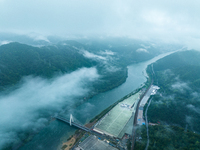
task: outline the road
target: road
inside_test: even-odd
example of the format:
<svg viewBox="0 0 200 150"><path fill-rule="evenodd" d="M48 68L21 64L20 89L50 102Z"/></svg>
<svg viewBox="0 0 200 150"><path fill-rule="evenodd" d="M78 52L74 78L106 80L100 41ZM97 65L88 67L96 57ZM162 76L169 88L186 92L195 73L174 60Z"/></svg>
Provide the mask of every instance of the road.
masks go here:
<svg viewBox="0 0 200 150"><path fill-rule="evenodd" d="M153 79L153 77L150 85L143 95L140 99L137 105L136 112L135 113L133 125L132 140L132 145L131 150L134 150L135 142L136 130L135 126L136 128L137 123L137 119L139 107L141 102L146 95L148 93L149 95L149 92L148 92L150 88L152 87L154 80ZM152 76L155 74L153 68L153 64L151 65L152 67Z"/></svg>
<svg viewBox="0 0 200 150"><path fill-rule="evenodd" d="M148 108L151 102L152 98L151 98L146 109L145 114L146 123L147 133L147 144L145 150L147 150L149 145L149 136L148 125L148 121L147 114Z"/></svg>
<svg viewBox="0 0 200 150"><path fill-rule="evenodd" d="M134 150L135 140L136 132L136 128L135 128L137 124L137 120L138 112L140 104L140 103L151 87L153 82L153 80L151 84L149 87L142 96L137 104L136 110L133 123L133 127L132 140L132 145L131 150Z"/></svg>

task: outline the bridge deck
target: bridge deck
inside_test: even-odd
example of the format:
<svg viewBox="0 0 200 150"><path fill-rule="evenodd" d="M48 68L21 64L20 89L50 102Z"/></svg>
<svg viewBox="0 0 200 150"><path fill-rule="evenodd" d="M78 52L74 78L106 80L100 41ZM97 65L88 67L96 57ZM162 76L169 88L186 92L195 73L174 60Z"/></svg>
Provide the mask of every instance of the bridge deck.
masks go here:
<svg viewBox="0 0 200 150"><path fill-rule="evenodd" d="M84 126L74 122L71 122L72 125L83 130L88 132L89 130L90 132L90 129ZM70 124L70 121L62 117L58 116L54 118L56 118L57 119L67 123Z"/></svg>

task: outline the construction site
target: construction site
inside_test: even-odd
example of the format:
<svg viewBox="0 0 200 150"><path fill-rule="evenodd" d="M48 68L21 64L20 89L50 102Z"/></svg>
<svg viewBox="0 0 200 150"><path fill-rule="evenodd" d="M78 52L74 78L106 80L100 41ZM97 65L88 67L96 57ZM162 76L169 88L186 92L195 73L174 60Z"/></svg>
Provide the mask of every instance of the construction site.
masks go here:
<svg viewBox="0 0 200 150"><path fill-rule="evenodd" d="M152 85L141 101L139 106L137 120L137 124L140 125L145 125L145 121L143 117L143 111L144 107L148 100L150 96L156 94L156 93L159 88L158 86Z"/></svg>
<svg viewBox="0 0 200 150"><path fill-rule="evenodd" d="M104 116L103 118L98 121L93 130L102 134L104 134L108 135L112 137L120 138L121 139L124 135L125 133L130 135L132 134L132 130L133 118L137 104L138 101L140 97L141 92L139 92L126 99L120 103L119 103Z"/></svg>

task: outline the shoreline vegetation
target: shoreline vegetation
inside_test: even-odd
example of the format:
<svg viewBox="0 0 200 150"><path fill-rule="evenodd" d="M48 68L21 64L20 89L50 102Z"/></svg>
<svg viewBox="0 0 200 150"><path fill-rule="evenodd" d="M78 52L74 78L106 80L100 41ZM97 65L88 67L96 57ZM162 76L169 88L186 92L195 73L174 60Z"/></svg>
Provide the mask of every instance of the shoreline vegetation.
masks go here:
<svg viewBox="0 0 200 150"><path fill-rule="evenodd" d="M109 91L118 87L124 83L125 83L128 76L128 69L126 66L125 71L125 72L124 76L120 79L122 80L118 80L118 82L113 82L110 86L110 87L102 89L98 89L97 91L91 91L91 93L90 93L86 96L80 98L80 101L75 104L74 107L75 108L79 106L88 100L101 93L103 93ZM113 84L114 83L116 84Z"/></svg>

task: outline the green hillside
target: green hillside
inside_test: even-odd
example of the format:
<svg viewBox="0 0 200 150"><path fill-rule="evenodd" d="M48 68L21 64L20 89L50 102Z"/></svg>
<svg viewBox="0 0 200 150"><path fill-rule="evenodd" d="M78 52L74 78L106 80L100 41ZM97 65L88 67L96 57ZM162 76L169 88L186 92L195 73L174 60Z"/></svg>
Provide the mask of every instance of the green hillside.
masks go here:
<svg viewBox="0 0 200 150"><path fill-rule="evenodd" d="M153 69L155 74L152 74L152 68L149 64L147 71L150 77L154 79L154 84L159 86L160 88L158 92L155 96L152 96L152 100L150 105L148 109L148 121L159 124L159 125L149 127L149 138L150 142L149 149L192 149L194 150L199 149L200 135L200 95L199 96L200 88L200 52L196 51L184 51L180 52L177 52L157 61L157 62L153 64ZM137 146L146 146L145 142L146 140L146 128L142 128L140 132L144 132L143 139L142 141L137 142Z"/></svg>
<svg viewBox="0 0 200 150"><path fill-rule="evenodd" d="M57 73L63 73L70 72L82 67L90 67L96 65L96 62L90 60L86 58L75 49L65 46L53 46L41 47L41 48L29 46L24 44L16 43L11 43L9 44L0 46L0 76L1 90L5 88L7 86L16 84L23 76L32 75L46 77L48 78L51 77Z"/></svg>
<svg viewBox="0 0 200 150"><path fill-rule="evenodd" d="M96 93L103 92L109 90L118 86L125 82L127 75L127 65L140 62L145 61L152 58L162 52L162 48L159 49L153 46L149 43L145 43L140 41L134 40L111 39L100 41L96 40L90 41L91 40L82 41L82 43L76 41L70 40L59 42L58 44L54 44L41 47L35 47L15 42L0 46L0 91L4 91L8 87L16 85L22 78L22 77L30 75L35 76L40 76L46 78L50 78L58 74L69 73L79 68L84 67L90 67L94 66L98 68L98 72L101 76L101 80L97 82L92 86L95 92ZM83 55L84 50L89 51L87 52L109 59L104 62L97 60L88 58ZM146 47L147 51L148 52L140 51L138 53L138 49L144 48L144 45L150 45ZM110 51L115 55L109 55L102 53L106 51ZM114 71L109 71L109 70L114 68ZM114 46L110 46L111 43Z"/></svg>

